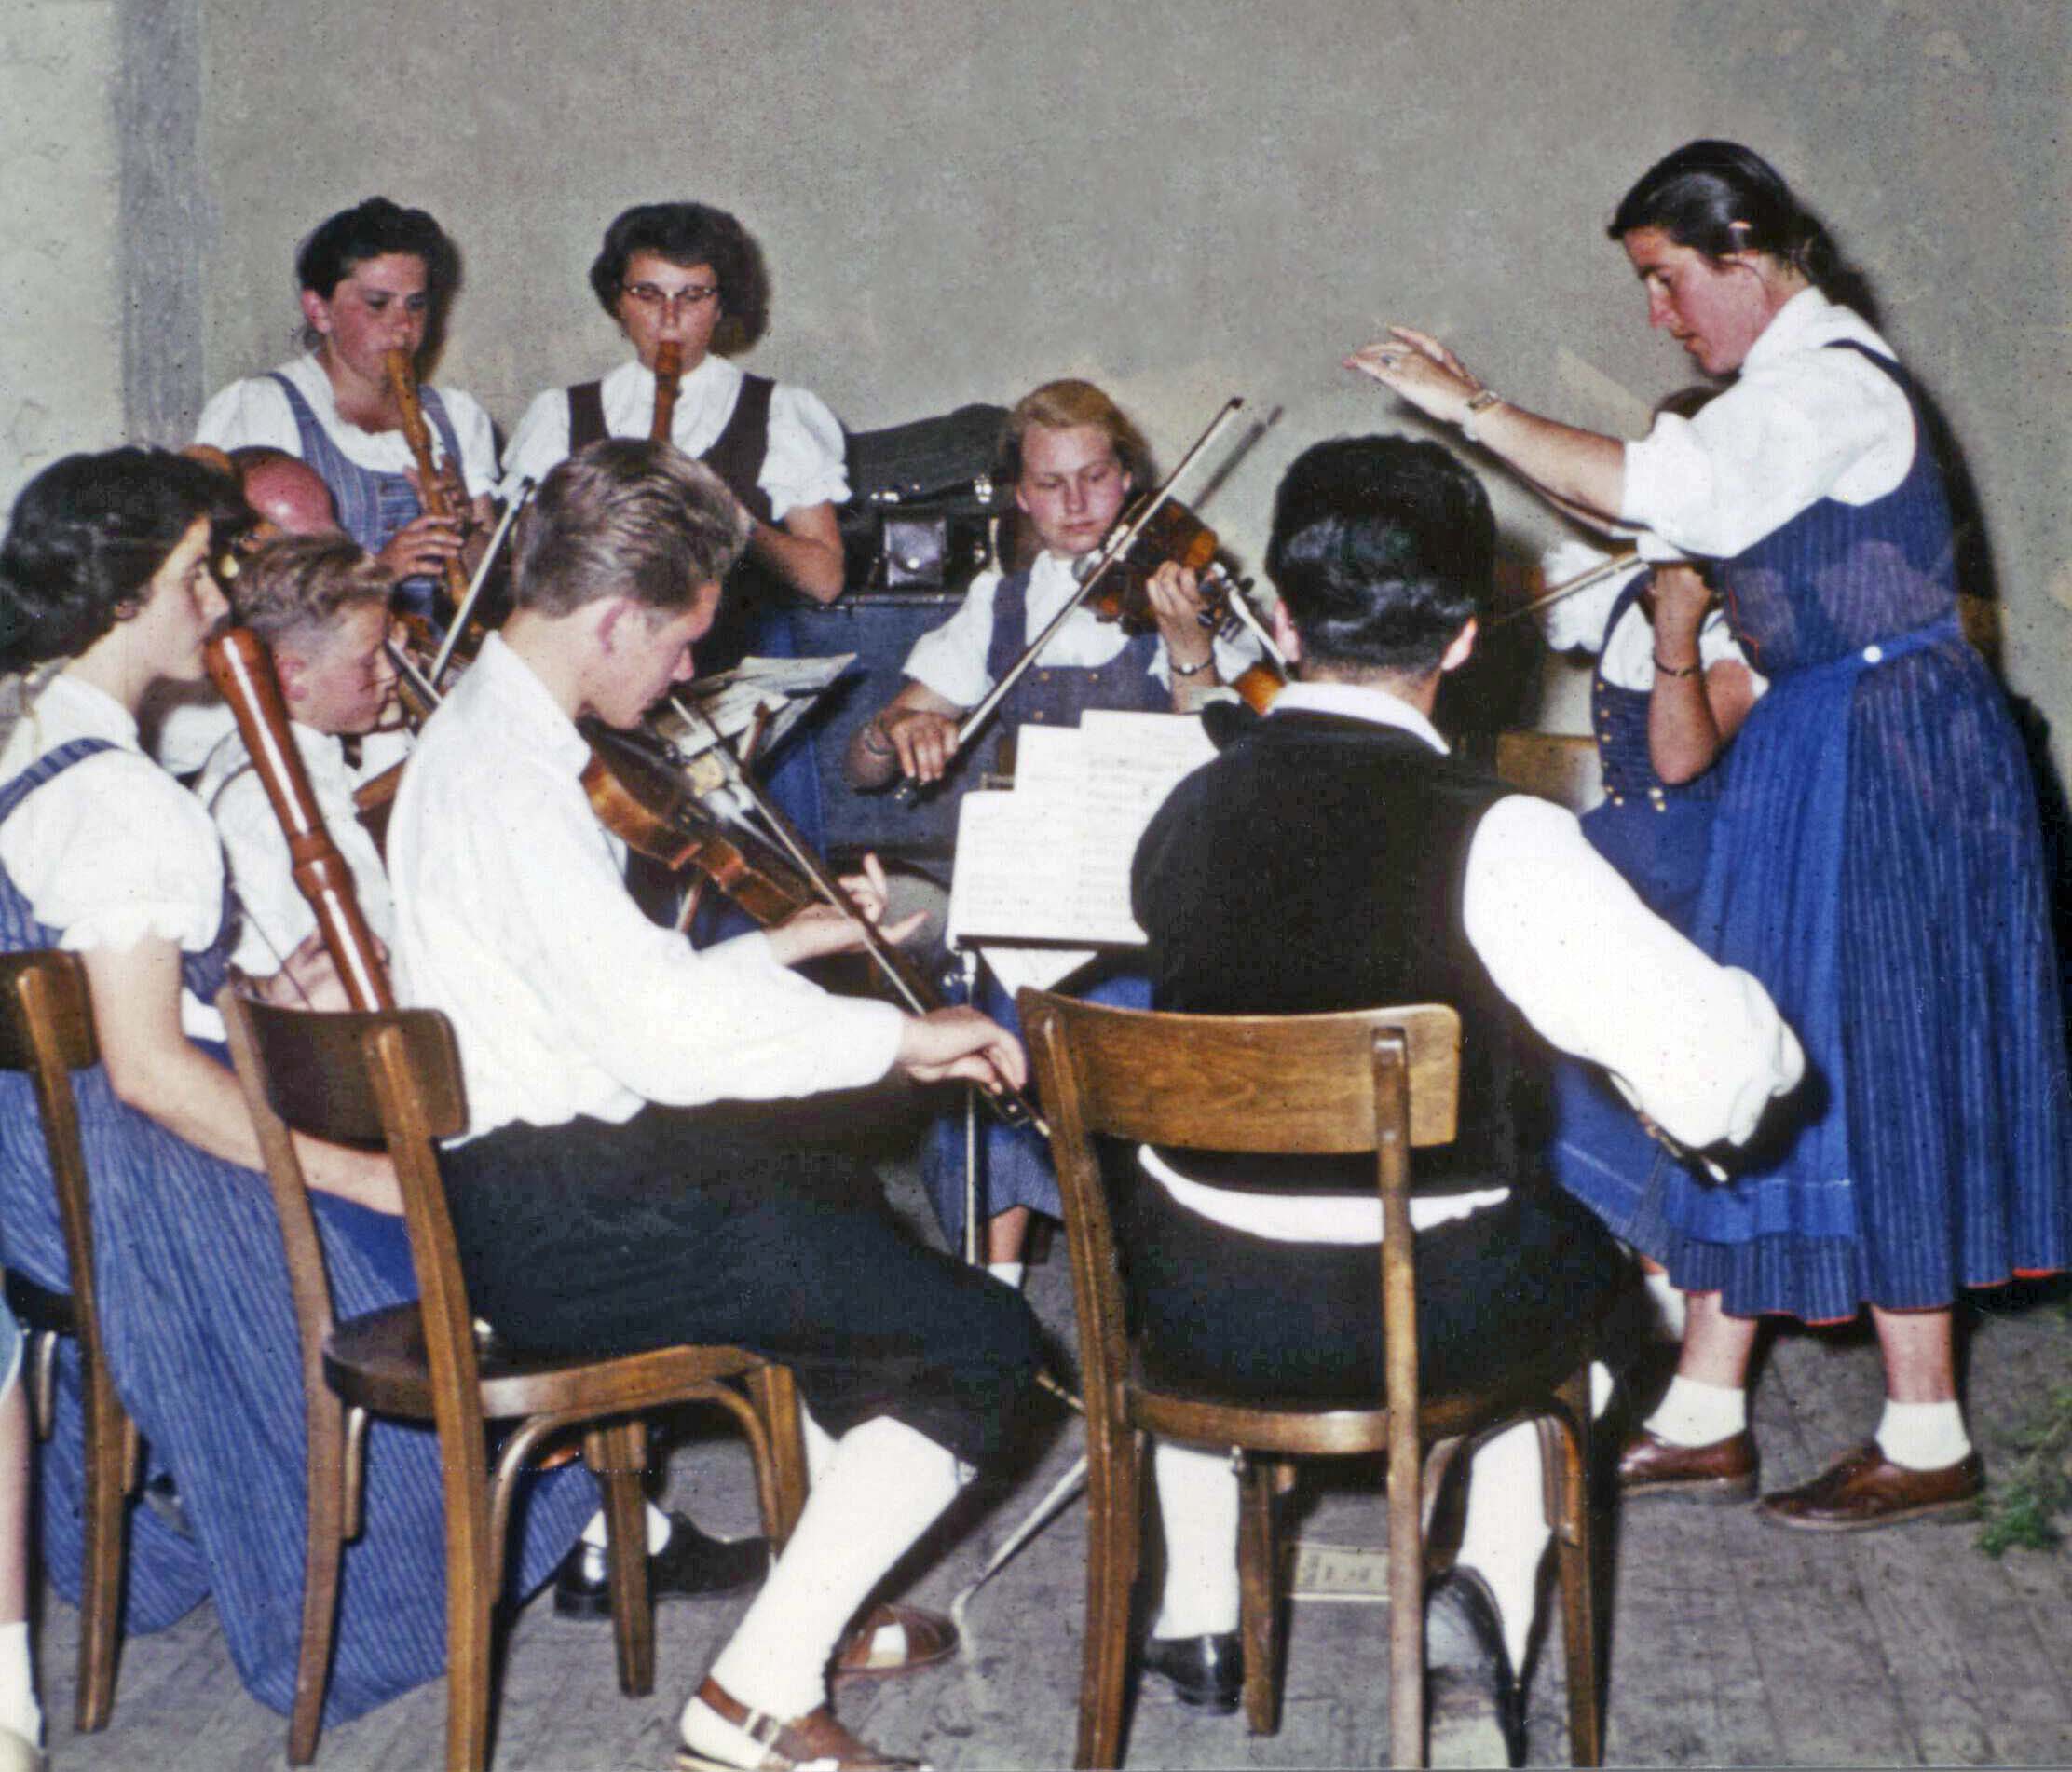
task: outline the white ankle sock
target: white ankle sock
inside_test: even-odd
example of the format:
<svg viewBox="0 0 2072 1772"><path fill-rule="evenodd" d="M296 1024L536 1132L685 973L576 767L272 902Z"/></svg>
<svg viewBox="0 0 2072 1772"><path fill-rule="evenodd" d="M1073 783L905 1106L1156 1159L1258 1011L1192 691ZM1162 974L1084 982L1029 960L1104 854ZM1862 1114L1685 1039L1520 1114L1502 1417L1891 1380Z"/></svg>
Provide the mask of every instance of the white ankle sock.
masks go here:
<svg viewBox="0 0 2072 1772"><path fill-rule="evenodd" d="M1159 1611L1152 1633L1160 1637L1192 1637L1230 1632L1237 1629L1240 1610L1237 1567L1239 1482L1228 1454L1158 1442L1153 1451L1153 1477L1166 1542L1166 1572Z"/></svg>
<svg viewBox="0 0 2072 1772"><path fill-rule="evenodd" d="M1539 1569L1552 1534L1547 1523L1538 1429L1533 1423L1521 1423L1493 1437L1476 1451L1469 1465L1467 1497L1457 1562L1475 1569L1487 1583L1497 1602L1513 1667L1520 1670L1536 1613Z"/></svg>
<svg viewBox="0 0 2072 1772"><path fill-rule="evenodd" d="M1745 1389L1722 1387L1679 1375L1673 1378L1660 1407L1643 1424L1647 1430L1671 1444L1692 1447L1710 1445L1743 1431L1747 1425L1747 1395Z"/></svg>
<svg viewBox="0 0 2072 1772"><path fill-rule="evenodd" d="M669 1516L650 1502L646 1505L646 1522L648 1555L654 1556L666 1547L673 1531ZM601 1509L585 1524L580 1540L586 1547L602 1552L607 1542L605 1512Z"/></svg>
<svg viewBox="0 0 2072 1772"><path fill-rule="evenodd" d="M1657 1333L1665 1340L1681 1343L1684 1332L1687 1315L1686 1295L1670 1278L1667 1273L1643 1271L1643 1279L1652 1310L1654 1323Z"/></svg>
<svg viewBox="0 0 2072 1772"><path fill-rule="evenodd" d="M1002 1282L1012 1288L1018 1290L1023 1287L1026 1272L1026 1263L1019 1260L989 1261L987 1268L989 1274Z"/></svg>
<svg viewBox="0 0 2072 1772"><path fill-rule="evenodd" d="M1880 1449L1891 1463L1913 1470L1937 1470L1956 1464L1970 1454L1972 1449L1963 1420L1960 1405L1956 1400L1914 1404L1888 1399L1875 1438Z"/></svg>
<svg viewBox="0 0 2072 1772"><path fill-rule="evenodd" d="M842 1436L822 1479L814 1484L795 1532L741 1624L711 1669L711 1677L740 1703L786 1721L804 1715L825 1701L825 1669L844 1630L877 1583L941 1513L956 1494L955 1461L945 1449L900 1422L880 1416ZM696 1751L742 1755L748 1738L694 1698L682 1714L684 1739ZM758 1748L743 1763L754 1764L762 1756Z"/></svg>
<svg viewBox="0 0 2072 1772"><path fill-rule="evenodd" d="M0 1724L39 1747L43 1738L43 1718L34 1690L28 1626L24 1620L0 1625Z"/></svg>

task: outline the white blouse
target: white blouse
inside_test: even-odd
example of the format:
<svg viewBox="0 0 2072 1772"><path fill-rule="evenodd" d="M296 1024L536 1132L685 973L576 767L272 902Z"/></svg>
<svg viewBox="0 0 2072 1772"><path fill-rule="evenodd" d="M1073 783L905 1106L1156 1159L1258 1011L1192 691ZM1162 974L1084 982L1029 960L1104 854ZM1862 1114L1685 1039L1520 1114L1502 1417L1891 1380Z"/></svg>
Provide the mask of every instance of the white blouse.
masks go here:
<svg viewBox="0 0 2072 1772"><path fill-rule="evenodd" d="M248 446L270 446L300 457L300 437L287 395L269 375L238 380L220 390L205 404L194 441L226 450ZM328 376L313 354L305 354L279 368L307 402L323 430L348 459L371 471L398 474L415 470L416 460L401 429L370 432L340 417ZM486 413L471 396L457 388L437 389L460 445L462 480L470 497L495 493L498 478L494 432ZM427 416L435 462L443 462L446 452L439 428Z"/></svg>
<svg viewBox="0 0 2072 1772"><path fill-rule="evenodd" d="M221 920L225 864L215 830L200 803L141 752L135 722L126 709L96 687L61 671L36 697L0 749L0 781L11 781L44 755L81 739L105 739L117 748L85 758L29 795L0 827L0 861L39 920L57 929L65 950L128 949L148 935L169 940L186 952L202 951L216 939ZM221 1042L225 1031L213 1006L183 992L182 1022L189 1036Z"/></svg>
<svg viewBox="0 0 2072 1772"><path fill-rule="evenodd" d="M1809 288L1786 302L1748 352L1735 383L1689 419L1663 414L1645 439L1625 444L1622 518L1692 555L1728 559L1745 551L1826 496L1853 506L1868 503L1894 490L1911 467L1916 444L1912 407L1897 383L1856 350L1829 348L1844 341L1861 344L1889 361L1895 353L1861 317Z"/></svg>
<svg viewBox="0 0 2072 1772"><path fill-rule="evenodd" d="M794 509L843 502L848 497L845 440L838 421L820 398L781 382L771 390L767 453L757 483L770 498L774 519L780 523ZM729 360L710 354L679 381L671 439L683 453L701 457L718 440L738 402L745 373ZM506 454L505 497L510 497L522 476L538 481L569 454L569 414L566 388L552 388L537 395L522 417ZM646 438L651 426L657 378L636 361L627 361L603 377L601 394L607 434Z"/></svg>
<svg viewBox="0 0 2072 1772"><path fill-rule="evenodd" d="M987 665L994 630L994 599L1004 574L993 569L974 579L957 611L942 625L916 641L904 668L906 675L961 708L975 707L994 686ZM1043 667L1094 669L1111 662L1131 640L1119 622L1103 621L1084 606L1068 618L1036 661ZM1078 589L1071 561L1045 551L1034 562L1026 598L1027 620L1024 634L1017 637L1017 652L1039 634ZM1218 636L1213 647L1219 675L1227 683L1260 658L1257 641L1247 632L1234 641ZM1162 639L1153 655L1148 674L1162 685L1170 686L1172 674Z"/></svg>
<svg viewBox="0 0 2072 1772"><path fill-rule="evenodd" d="M424 729L392 811L388 853L395 901L398 989L406 1002L443 1010L455 1028L468 1089L470 1137L518 1120L547 1127L581 1116L623 1123L649 1102L688 1107L722 1099L775 1099L866 1084L884 1075L896 1057L905 1017L889 1003L834 996L778 961L759 932L696 951L682 935L650 922L626 893L622 845L600 825L580 784L590 748L528 665L495 634Z"/></svg>

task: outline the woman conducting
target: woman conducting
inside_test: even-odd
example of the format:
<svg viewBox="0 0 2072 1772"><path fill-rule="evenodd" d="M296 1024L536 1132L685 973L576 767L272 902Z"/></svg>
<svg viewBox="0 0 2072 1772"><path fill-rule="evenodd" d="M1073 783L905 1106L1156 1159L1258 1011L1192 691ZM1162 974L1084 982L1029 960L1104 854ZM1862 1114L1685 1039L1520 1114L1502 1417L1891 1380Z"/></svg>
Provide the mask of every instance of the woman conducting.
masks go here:
<svg viewBox="0 0 2072 1772"><path fill-rule="evenodd" d="M759 335L767 320L767 282L755 244L734 215L706 204L682 201L635 206L609 225L589 273L592 291L634 353L601 379L541 392L527 407L507 450L507 489L525 476L537 482L575 449L607 436L652 437L658 400L657 354L673 346L679 363L672 407L662 394L667 440L716 472L749 518L749 543L741 566L729 575L713 632L697 648L702 675L732 668L744 655L797 656L790 609L799 598L829 605L843 590L843 561L835 507L849 497L843 430L828 408L810 391L743 372L718 351L741 348ZM810 731L793 737L774 762L768 784L779 805L818 847L825 831Z"/></svg>
<svg viewBox="0 0 2072 1772"><path fill-rule="evenodd" d="M148 694L201 679L204 647L226 608L211 565L226 528L246 517L231 485L197 463L159 452L122 449L60 460L23 489L0 548L0 670L29 673L27 709L0 751L0 950L71 949L84 965L102 1062L76 1082L95 1220L102 1329L116 1385L161 1471L176 1481L184 1523L134 1509L127 1570L126 1628L158 1629L211 1595L240 1678L260 1701L285 1713L293 1701L303 1565L305 1414L299 1345L280 1238L255 1134L224 1053L212 1000L227 973L238 913L207 811L139 750L135 715ZM325 1716L342 1721L443 1671L443 1509L436 1438L415 1428L375 1425L368 1446L365 1533L346 1550L337 1644ZM302 1146L338 1313L348 1317L416 1296L394 1178L383 1157L308 1141ZM0 1235L6 1264L61 1291L69 1283L40 1123L24 1076L0 1076ZM81 1563L82 1449L76 1356L70 1344L61 1357L55 1433L40 1452L40 1520L45 1566L59 1591L76 1601ZM588 1476L570 1470L532 1490L513 1574L527 1591L552 1573L596 1504ZM280 1001L343 1008L342 991L311 941L262 992Z"/></svg>
<svg viewBox="0 0 2072 1772"><path fill-rule="evenodd" d="M2032 783L2000 690L1956 629L1950 512L1912 381L1865 319L1831 297L1841 275L1829 236L1762 158L1735 143L1697 141L1662 159L1626 195L1610 226L1645 288L1649 319L1728 388L1692 420L1664 416L1643 441L1624 443L1530 414L1488 388L1437 340L1401 327L1348 361L1430 416L1457 425L1548 498L1708 561L1751 665L1770 682L1728 754L1694 935L1717 959L1751 971L1775 997L1809 1053L1809 1084L1780 1118L1773 1156L1717 1188L1660 1162L1616 1233L1665 1264L1691 1302L1677 1379L1620 1459L1626 1493L1751 1493L1757 1479L1745 1391L1759 1315L1847 1321L1868 1304L1884 1356L1888 1403L1875 1435L1806 1485L1765 1497L1763 1517L1785 1527L1852 1531L1959 1507L1983 1484L1956 1399L1951 1311L1956 1290L2064 1268L2072 1238L2062 1015ZM1656 655L1656 698L1703 694L1685 625Z"/></svg>

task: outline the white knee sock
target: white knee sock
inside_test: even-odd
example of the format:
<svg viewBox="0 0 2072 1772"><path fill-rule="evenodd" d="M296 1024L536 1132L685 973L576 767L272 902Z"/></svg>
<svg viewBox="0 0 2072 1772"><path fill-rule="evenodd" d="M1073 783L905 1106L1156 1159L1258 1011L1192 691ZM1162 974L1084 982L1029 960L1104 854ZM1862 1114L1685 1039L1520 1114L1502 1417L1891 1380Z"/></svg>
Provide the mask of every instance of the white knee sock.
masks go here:
<svg viewBox="0 0 2072 1772"><path fill-rule="evenodd" d="M1160 1442L1154 1446L1153 1475L1166 1543L1167 1565L1160 1609L1152 1629L1154 1637L1191 1637L1234 1631L1240 1621L1237 1557L1239 1483L1228 1454Z"/></svg>
<svg viewBox="0 0 2072 1772"><path fill-rule="evenodd" d="M1743 1431L1747 1425L1747 1395L1744 1388L1718 1386L1679 1375L1673 1378L1660 1407L1643 1424L1647 1430L1671 1444L1692 1447L1710 1445Z"/></svg>
<svg viewBox="0 0 2072 1772"><path fill-rule="evenodd" d="M796 1530L743 1621L711 1670L712 1678L741 1704L782 1720L795 1719L825 1702L825 1669L846 1628L874 1587L950 1503L957 1492L954 1459L944 1448L892 1418L877 1418L843 1435L822 1478L814 1483ZM683 1738L691 1748L757 1763L764 1751L694 1698L682 1714Z"/></svg>
<svg viewBox="0 0 2072 1772"><path fill-rule="evenodd" d="M1901 1403L1888 1398L1875 1438L1882 1453L1893 1464L1914 1470L1938 1470L1956 1464L1969 1455L1972 1448L1956 1400L1916 1404Z"/></svg>
<svg viewBox="0 0 2072 1772"><path fill-rule="evenodd" d="M1487 1583L1497 1602L1514 1669L1521 1667L1536 1612L1539 1569L1551 1535L1546 1518L1538 1430L1533 1423L1521 1423L1498 1434L1477 1450L1469 1465L1466 1506L1457 1562L1474 1568Z"/></svg>
<svg viewBox="0 0 2072 1772"><path fill-rule="evenodd" d="M27 1622L0 1623L0 1725L9 1728L32 1743L41 1745L43 1725L42 1713L35 1696Z"/></svg>

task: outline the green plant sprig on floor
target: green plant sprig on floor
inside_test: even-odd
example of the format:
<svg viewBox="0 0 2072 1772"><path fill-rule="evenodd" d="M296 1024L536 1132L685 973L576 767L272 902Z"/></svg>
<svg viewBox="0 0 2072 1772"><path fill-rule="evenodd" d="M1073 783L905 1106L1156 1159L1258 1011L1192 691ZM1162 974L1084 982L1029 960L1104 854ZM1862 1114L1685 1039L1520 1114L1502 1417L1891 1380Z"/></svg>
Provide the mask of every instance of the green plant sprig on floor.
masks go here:
<svg viewBox="0 0 2072 1772"><path fill-rule="evenodd" d="M2057 1518L2072 1507L2072 1385L2052 1392L2041 1411L2013 1438L2018 1455L2005 1476L1996 1481L1979 1506L1983 1523L1976 1545L1986 1555L1997 1559L2011 1548L2051 1550L2062 1543L2065 1535Z"/></svg>

